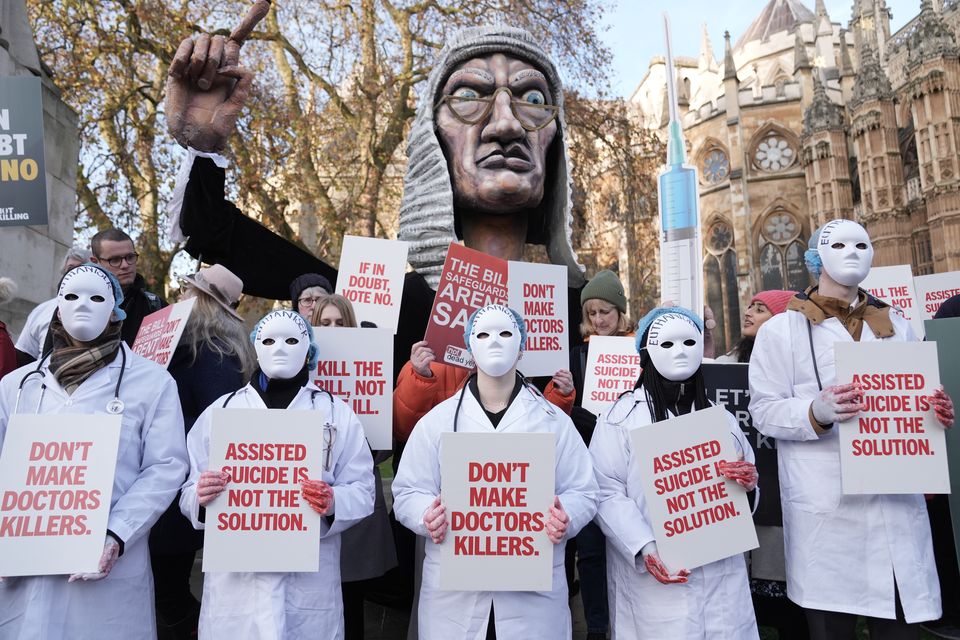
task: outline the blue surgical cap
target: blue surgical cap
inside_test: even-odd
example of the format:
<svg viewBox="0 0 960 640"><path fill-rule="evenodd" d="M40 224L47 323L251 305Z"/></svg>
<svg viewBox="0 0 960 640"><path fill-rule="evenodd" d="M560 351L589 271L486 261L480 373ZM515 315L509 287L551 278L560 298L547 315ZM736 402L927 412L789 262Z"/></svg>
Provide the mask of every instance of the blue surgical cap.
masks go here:
<svg viewBox="0 0 960 640"><path fill-rule="evenodd" d="M817 246L824 225L820 225L811 236L808 243L808 248L804 254L804 258L807 269L814 279L818 279L822 270L822 261Z"/></svg>
<svg viewBox="0 0 960 640"><path fill-rule="evenodd" d="M69 273L75 269L82 267L92 268L104 274L107 278L111 285L115 301L113 313L117 320L122 322L126 317L126 312L120 307L124 300L124 296L119 281L111 272L100 265L89 262L86 262L66 272ZM58 292L63 280L67 274L64 274L58 286Z"/></svg>
<svg viewBox="0 0 960 640"><path fill-rule="evenodd" d="M476 310L470 315L464 333L464 342L468 351L470 351L469 339L471 334L476 317L481 311L490 307L496 307L507 310L513 317L520 331L520 352L524 351L527 340L527 332L525 327L525 323L520 313L513 309L504 305L493 304Z"/></svg>
<svg viewBox="0 0 960 640"><path fill-rule="evenodd" d="M297 312L285 310L278 311L272 311L259 320L253 329L250 334L250 342L255 345L256 341L256 336L264 322L273 315L280 314L294 314L300 317L307 329L309 344L307 356L307 365L310 370L316 369L319 357L319 347L315 340L313 329L309 321L303 316Z"/></svg>
<svg viewBox="0 0 960 640"><path fill-rule="evenodd" d="M686 308L678 307L657 307L648 312L639 322L637 327L635 339L635 347L638 353L643 345L645 336L651 324L659 317L663 315L672 313L682 315L689 319L698 329L702 334L704 329L703 322L701 318Z"/></svg>

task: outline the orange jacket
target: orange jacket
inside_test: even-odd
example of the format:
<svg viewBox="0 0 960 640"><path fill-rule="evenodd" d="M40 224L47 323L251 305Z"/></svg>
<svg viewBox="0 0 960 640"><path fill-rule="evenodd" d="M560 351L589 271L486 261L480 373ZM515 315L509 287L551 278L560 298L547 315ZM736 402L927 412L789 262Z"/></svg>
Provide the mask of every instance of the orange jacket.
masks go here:
<svg viewBox="0 0 960 640"><path fill-rule="evenodd" d="M469 376L470 372L462 368L434 361L430 363L432 378L426 378L417 373L408 360L404 365L398 377L393 396L393 435L398 441L405 442L418 421L435 406L452 396L461 388ZM546 387L544 393L545 398L569 415L577 393L572 391L566 396L562 395L551 380Z"/></svg>

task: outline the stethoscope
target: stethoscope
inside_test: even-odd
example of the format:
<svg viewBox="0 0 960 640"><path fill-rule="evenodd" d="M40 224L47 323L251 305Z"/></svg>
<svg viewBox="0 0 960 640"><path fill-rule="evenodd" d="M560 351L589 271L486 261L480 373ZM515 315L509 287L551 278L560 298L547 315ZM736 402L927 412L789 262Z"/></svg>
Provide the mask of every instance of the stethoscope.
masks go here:
<svg viewBox="0 0 960 640"><path fill-rule="evenodd" d="M14 414L18 413L19 409L22 392L25 385L32 376L39 375L41 386L37 402L34 411L35 414L39 413L47 386L45 382L46 372L42 369L43 365L50 356L52 352L49 352L43 356L34 370L27 373L22 379L18 386L17 394L15 399ZM106 408L107 413L115 415L122 413L125 407L124 403L119 397L119 393L126 366L127 360L125 349L121 346L119 350L121 355L121 367L115 387L114 393L114 397L107 403Z"/></svg>
<svg viewBox="0 0 960 640"><path fill-rule="evenodd" d="M336 440L337 432L337 428L333 422L334 408L334 399L331 393L325 389L310 389L310 395L311 409L316 410L315 398L317 394L326 394L328 398L330 407L330 412L329 419L324 423L323 430L323 439L325 447L324 462L323 467L325 471L330 471L332 463L332 450ZM221 408L227 408L229 403L238 392L242 389L233 392L227 396L223 403Z"/></svg>
<svg viewBox="0 0 960 640"><path fill-rule="evenodd" d="M533 384L518 371L515 373L520 379L523 386L533 394L547 413L551 416L556 415L556 411L554 410L553 406ZM465 392L471 381L477 374L473 372L468 378L461 388L454 416L453 425L453 432L458 432L458 419Z"/></svg>

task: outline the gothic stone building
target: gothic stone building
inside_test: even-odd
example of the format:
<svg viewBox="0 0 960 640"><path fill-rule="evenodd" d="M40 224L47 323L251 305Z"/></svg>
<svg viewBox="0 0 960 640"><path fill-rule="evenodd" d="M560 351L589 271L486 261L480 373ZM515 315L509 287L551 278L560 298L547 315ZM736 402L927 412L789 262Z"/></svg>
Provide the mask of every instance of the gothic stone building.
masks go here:
<svg viewBox="0 0 960 640"><path fill-rule="evenodd" d="M676 59L679 102L690 162L698 168L705 259L704 267L707 302L717 313L722 343L728 347L739 338L741 313L755 291L776 288L801 289L810 283L802 258L811 232L826 221L840 217L857 219L866 226L876 246L874 265L911 264L915 275L960 269L960 47L960 0L922 0L919 14L897 33L890 34L890 12L883 0L855 0L847 27L832 21L821 0L812 11L798 0L771 0L733 46L727 33L723 63L716 62L705 27L699 57ZM653 58L648 73L630 98L647 127L665 131L667 117L665 60Z"/></svg>

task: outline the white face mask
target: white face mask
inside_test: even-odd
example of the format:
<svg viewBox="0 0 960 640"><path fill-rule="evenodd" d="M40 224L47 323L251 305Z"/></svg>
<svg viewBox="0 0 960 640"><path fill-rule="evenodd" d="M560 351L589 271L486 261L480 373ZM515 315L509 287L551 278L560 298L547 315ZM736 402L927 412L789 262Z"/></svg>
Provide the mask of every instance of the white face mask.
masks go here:
<svg viewBox="0 0 960 640"><path fill-rule="evenodd" d="M500 377L510 371L518 362L521 346L521 332L512 313L505 307L498 305L491 305L478 311L473 324L469 338L470 349L479 370L492 377Z"/></svg>
<svg viewBox="0 0 960 640"><path fill-rule="evenodd" d="M260 369L269 379L290 379L297 375L305 364L310 345L308 329L302 318L298 314L288 311L278 311L270 314L263 320L255 337L255 349Z"/></svg>
<svg viewBox="0 0 960 640"><path fill-rule="evenodd" d="M665 379L677 382L689 379L700 367L703 357L703 342L702 335L694 323L686 316L676 313L667 313L655 318L649 329L646 348L656 369Z"/></svg>
<svg viewBox="0 0 960 640"><path fill-rule="evenodd" d="M83 342L91 341L101 335L109 322L115 306L113 288L108 277L97 268L80 266L67 273L62 282L58 294L58 308L61 321L68 334L76 340Z"/></svg>
<svg viewBox="0 0 960 640"><path fill-rule="evenodd" d="M870 271L874 251L869 237L865 229L859 224L850 220L834 220L825 225L819 237L817 247L823 266L823 270L838 284L849 287L858 286L866 277Z"/></svg>

